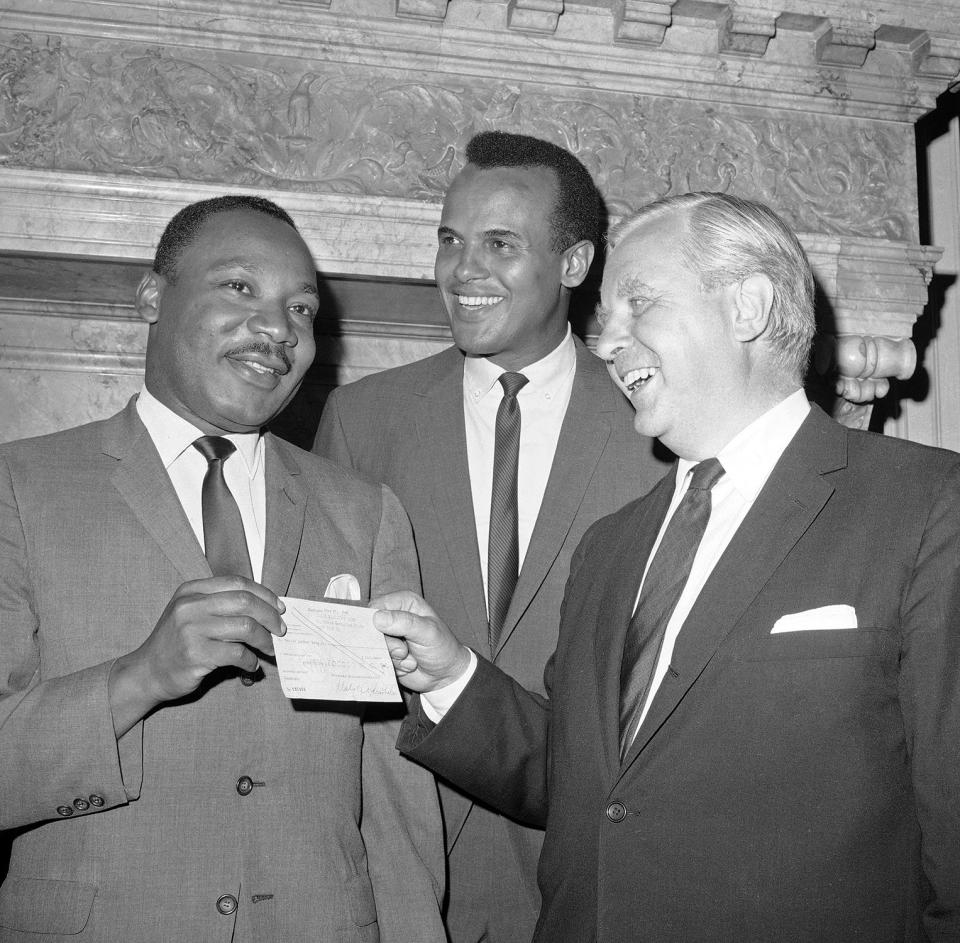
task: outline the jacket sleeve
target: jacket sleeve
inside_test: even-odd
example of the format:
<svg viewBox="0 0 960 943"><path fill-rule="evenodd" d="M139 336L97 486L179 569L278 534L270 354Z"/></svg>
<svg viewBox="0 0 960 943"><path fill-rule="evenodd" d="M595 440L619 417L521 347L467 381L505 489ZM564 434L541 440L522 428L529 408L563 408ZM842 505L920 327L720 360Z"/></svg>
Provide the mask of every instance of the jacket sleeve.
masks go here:
<svg viewBox="0 0 960 943"><path fill-rule="evenodd" d="M927 938L938 943L960 939L960 565L960 463L946 477L926 521L913 572L903 600L899 693L921 835L921 862L931 891L923 914Z"/></svg>
<svg viewBox="0 0 960 943"><path fill-rule="evenodd" d="M369 872L375 894L381 943L445 943L446 938L439 910L444 892L444 856L442 826L437 789L433 777L427 770L404 757L397 751L396 744L405 707L374 707L365 715L362 761L363 814L361 828L367 850ZM371 596L376 596L394 589L420 590L419 570L409 522L398 500L388 488L382 487L382 515L371 568Z"/></svg>
<svg viewBox="0 0 960 943"><path fill-rule="evenodd" d="M60 677L47 677L42 661L43 627L36 598L37 549L30 550L30 527L23 513L9 460L0 459L0 796L0 829L14 828L46 820L93 814L124 804L138 796L142 774L142 724L138 724L118 742L114 732L108 697L108 681L112 662L101 663Z"/></svg>

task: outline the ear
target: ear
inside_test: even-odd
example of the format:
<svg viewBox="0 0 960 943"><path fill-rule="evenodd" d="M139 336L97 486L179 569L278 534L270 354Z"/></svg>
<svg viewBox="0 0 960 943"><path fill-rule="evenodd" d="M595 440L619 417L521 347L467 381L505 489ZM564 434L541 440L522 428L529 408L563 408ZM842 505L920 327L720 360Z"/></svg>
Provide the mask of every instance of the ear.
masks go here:
<svg viewBox="0 0 960 943"><path fill-rule="evenodd" d="M594 256L595 250L593 243L588 240L581 240L564 251L562 260L561 285L571 289L580 285L586 277L590 268Z"/></svg>
<svg viewBox="0 0 960 943"><path fill-rule="evenodd" d="M144 275L140 282L135 295L135 308L140 317L148 324L156 324L160 314L160 302L165 282L164 277L151 271Z"/></svg>
<svg viewBox="0 0 960 943"><path fill-rule="evenodd" d="M766 275L758 273L748 277L733 287L733 308L734 312L733 329L735 338L745 344L761 336L767 328L774 295L772 283Z"/></svg>

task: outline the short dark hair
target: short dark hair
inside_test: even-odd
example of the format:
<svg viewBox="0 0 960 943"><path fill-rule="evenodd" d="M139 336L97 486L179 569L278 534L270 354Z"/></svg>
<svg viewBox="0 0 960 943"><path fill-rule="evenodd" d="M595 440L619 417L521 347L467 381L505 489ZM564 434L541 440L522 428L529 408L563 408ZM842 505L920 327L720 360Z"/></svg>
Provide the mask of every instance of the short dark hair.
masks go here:
<svg viewBox="0 0 960 943"><path fill-rule="evenodd" d="M600 197L592 178L581 162L570 152L548 141L529 136L496 131L485 131L477 134L467 143L465 155L468 162L481 169L491 169L499 167L546 167L555 173L557 185L557 199L550 216L552 247L554 251L561 252L583 239L598 244L600 224Z"/></svg>
<svg viewBox="0 0 960 943"><path fill-rule="evenodd" d="M171 281L175 280L178 265L183 252L195 239L204 222L213 215L239 209L245 209L271 216L284 222L299 232L293 220L286 211L271 201L262 197L234 194L229 194L192 203L180 210L167 224L158 243L153 264L153 271Z"/></svg>

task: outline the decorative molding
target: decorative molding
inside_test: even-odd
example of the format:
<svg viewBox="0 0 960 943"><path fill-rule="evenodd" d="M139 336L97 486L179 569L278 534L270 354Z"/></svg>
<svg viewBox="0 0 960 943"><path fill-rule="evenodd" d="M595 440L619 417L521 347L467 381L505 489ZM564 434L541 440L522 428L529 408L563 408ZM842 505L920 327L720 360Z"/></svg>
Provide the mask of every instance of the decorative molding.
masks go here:
<svg viewBox="0 0 960 943"><path fill-rule="evenodd" d="M129 49L112 57L102 51L65 46L43 49L26 36L0 60L0 107L5 111L0 156L7 177L22 169L56 174L101 174L274 190L393 198L419 204L438 203L461 164L464 144L475 131L491 128L520 131L552 139L579 155L596 179L614 216L662 195L693 189L723 190L757 197L780 209L797 229L908 240L916 235L916 203L912 161L905 160L913 134L910 124L857 120L752 107L710 106L694 100L582 91L559 97L554 89L503 82L456 83L445 78L368 76L327 65L281 74L264 65L204 62L192 51ZM843 100L848 91L822 73L813 91Z"/></svg>
<svg viewBox="0 0 960 943"><path fill-rule="evenodd" d="M398 16L431 21L442 21L446 16L449 0L396 0L396 11Z"/></svg>
<svg viewBox="0 0 960 943"><path fill-rule="evenodd" d="M384 18L383 3L357 4L353 15L308 2L276 5L265 16L262 4L235 0L226 16L219 0L160 3L163 45L158 44L158 2L145 0L104 3L75 0L48 0L39 8L34 0L7 1L3 21L8 34L33 36L41 47L77 44L107 60L139 46L167 50L195 50L198 61L212 69L238 56L282 76L296 63L333 63L378 72L391 69L402 75L418 71L461 80L478 79L547 83L555 89L584 87L653 95L678 95L718 102L761 104L775 88L780 109L830 110L830 103L813 91L819 71L837 70L848 93L843 114L890 118L892 109L903 110L903 120L914 120L930 108L960 67L960 16L952 33L931 13L913 23L901 16L850 18L798 16L762 0L746 6L687 0L668 2L613 0L586 5L558 0L509 0L509 4L464 0L397 0L394 19ZM921 32L931 43L927 58L895 43L855 65L844 50L879 47L875 34L901 26Z"/></svg>
<svg viewBox="0 0 960 943"><path fill-rule="evenodd" d="M665 0L661 3L654 0L618 0L614 8L615 40L620 43L636 43L650 45L662 45L667 28L671 25L672 19L671 8L677 0Z"/></svg>
<svg viewBox="0 0 960 943"><path fill-rule="evenodd" d="M564 10L563 0L508 0L508 26L512 29L540 33L552 34L556 31L559 18Z"/></svg>

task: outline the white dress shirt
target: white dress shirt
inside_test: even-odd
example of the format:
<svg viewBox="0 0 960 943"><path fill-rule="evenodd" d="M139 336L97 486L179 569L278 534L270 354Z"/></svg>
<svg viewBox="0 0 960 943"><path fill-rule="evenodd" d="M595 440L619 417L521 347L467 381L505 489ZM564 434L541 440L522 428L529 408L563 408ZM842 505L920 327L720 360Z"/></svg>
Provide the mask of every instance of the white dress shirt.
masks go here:
<svg viewBox="0 0 960 943"><path fill-rule="evenodd" d="M654 696L668 669L678 634L705 584L786 448L807 416L810 407L803 391L797 390L737 434L716 456L724 469L724 474L711 490L711 515L691 567L690 573L668 623L648 694L637 728L643 722ZM675 492L644 570L644 578L669 522L689 486L691 469L698 463L680 458L677 469ZM641 582L634 605L639 601Z"/></svg>
<svg viewBox="0 0 960 943"><path fill-rule="evenodd" d="M810 408L803 391L797 390L738 433L717 455L725 472L712 489L710 519L694 559L689 576L668 624L644 708L637 727L643 722L654 696L668 669L676 640L682 626L707 580L761 491L776 464L804 421ZM471 652L470 667L456 682L423 696L424 711L430 720L439 721L466 686L476 669L476 656ZM696 462L681 459L678 463L674 495L644 570L644 578L668 523L689 485L690 471ZM634 605L639 599L641 582Z"/></svg>
<svg viewBox="0 0 960 943"><path fill-rule="evenodd" d="M522 413L518 465L518 528L519 560L522 565L539 512L553 463L561 428L572 391L576 366L576 350L569 326L564 340L546 356L520 371L529 380L516 396ZM487 588L487 557L497 410L503 398L503 389L498 380L505 371L488 359L467 356L464 363L463 394L467 455L479 553L485 596Z"/></svg>
<svg viewBox="0 0 960 943"><path fill-rule="evenodd" d="M191 443L205 434L164 405L143 386L138 396L136 407L139 416L156 447L189 522L202 549L204 545L202 517L202 485L208 466L207 461ZM232 433L224 436L236 446L236 450L223 463L224 478L238 505L244 528L253 576L256 581L261 580L265 545L265 480L262 436L258 433Z"/></svg>

